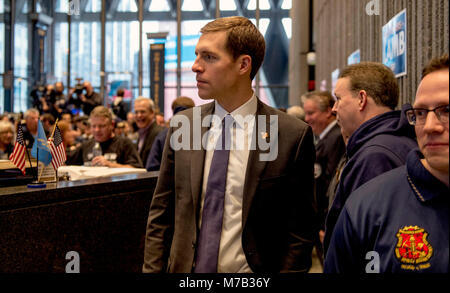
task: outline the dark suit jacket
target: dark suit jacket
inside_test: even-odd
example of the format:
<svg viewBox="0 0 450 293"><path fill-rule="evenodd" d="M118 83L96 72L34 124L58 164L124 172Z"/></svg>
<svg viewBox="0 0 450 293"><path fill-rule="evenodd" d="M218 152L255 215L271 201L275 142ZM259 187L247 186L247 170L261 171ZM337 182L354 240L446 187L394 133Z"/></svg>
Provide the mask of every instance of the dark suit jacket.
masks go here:
<svg viewBox="0 0 450 293"><path fill-rule="evenodd" d="M327 134L321 139L319 141L316 146L316 162L320 167L320 174L316 179L316 205L317 205L320 227L323 231L325 228L325 220L328 209L328 202L327 191L330 184L331 180L335 174L337 166L345 151L345 143L344 143L339 125L335 124Z"/></svg>
<svg viewBox="0 0 450 293"><path fill-rule="evenodd" d="M278 119L278 150L276 159L272 161L262 161L259 156L265 152L257 148L250 151L245 178L243 197L242 226L242 245L249 266L255 272L307 272L311 265L311 253L316 230L313 219L315 215L312 206L314 187L313 165L315 160L315 152L311 128L301 121L272 108L258 101L257 114L266 116L266 132L270 129L270 115L276 115ZM205 150L182 150L174 151L170 145L170 138L175 129L171 127L167 136L160 173L150 209L147 227L143 272L161 272L190 273L193 269L197 239L199 232L198 222L205 155ZM192 126L199 122L206 116L214 113L214 102L201 106L201 117L193 117L194 108L183 111L178 115L185 115ZM256 137L261 139L263 130L256 117ZM201 128L202 137L209 128ZM266 140L274 139L274 131ZM193 133L190 126L191 139Z"/></svg>
<svg viewBox="0 0 450 293"><path fill-rule="evenodd" d="M159 126L155 121L151 124L144 142L144 144L140 152L139 153L141 160L144 165L147 161L147 159L151 149L153 143L156 137L164 128L160 126Z"/></svg>

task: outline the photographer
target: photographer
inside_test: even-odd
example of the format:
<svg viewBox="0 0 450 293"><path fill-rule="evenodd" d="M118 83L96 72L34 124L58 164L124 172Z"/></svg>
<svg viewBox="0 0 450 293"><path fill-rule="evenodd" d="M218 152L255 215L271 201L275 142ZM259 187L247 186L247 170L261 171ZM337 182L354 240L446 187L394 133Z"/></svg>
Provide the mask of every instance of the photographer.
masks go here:
<svg viewBox="0 0 450 293"><path fill-rule="evenodd" d="M68 103L71 106L70 109L73 113L74 108L77 109L81 109L85 115L89 115L92 110L97 106L102 105L102 97L98 93L94 91L92 86L90 82L86 81L82 84L77 84L74 88L70 90L69 95L70 97Z"/></svg>

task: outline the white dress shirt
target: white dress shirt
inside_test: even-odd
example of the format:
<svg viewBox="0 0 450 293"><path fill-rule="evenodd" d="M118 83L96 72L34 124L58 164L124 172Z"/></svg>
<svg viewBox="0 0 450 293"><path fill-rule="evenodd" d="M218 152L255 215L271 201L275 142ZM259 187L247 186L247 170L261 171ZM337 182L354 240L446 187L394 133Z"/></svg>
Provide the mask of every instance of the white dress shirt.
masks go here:
<svg viewBox="0 0 450 293"><path fill-rule="evenodd" d="M223 223L219 250L218 267L218 273L250 273L252 272L247 262L242 246L242 213L243 191L251 143L251 139L254 129L257 106L257 99L254 93L250 100L231 113L222 108L216 100L215 105L215 114L219 119L213 121L208 136L204 166L204 172L201 199L200 216L200 223L203 210L203 206L211 163L215 147L222 130L222 124L220 123L228 113L234 118L235 126L229 130L232 144L229 157L224 205ZM243 123L245 116L247 119Z"/></svg>

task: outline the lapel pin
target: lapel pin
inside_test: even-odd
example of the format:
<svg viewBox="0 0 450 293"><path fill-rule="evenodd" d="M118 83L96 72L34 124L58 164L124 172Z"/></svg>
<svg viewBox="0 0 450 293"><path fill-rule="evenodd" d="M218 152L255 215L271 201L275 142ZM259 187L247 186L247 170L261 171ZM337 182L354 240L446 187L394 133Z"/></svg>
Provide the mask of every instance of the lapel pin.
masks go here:
<svg viewBox="0 0 450 293"><path fill-rule="evenodd" d="M268 134L267 132L261 132L261 135L263 139L267 139L269 135Z"/></svg>

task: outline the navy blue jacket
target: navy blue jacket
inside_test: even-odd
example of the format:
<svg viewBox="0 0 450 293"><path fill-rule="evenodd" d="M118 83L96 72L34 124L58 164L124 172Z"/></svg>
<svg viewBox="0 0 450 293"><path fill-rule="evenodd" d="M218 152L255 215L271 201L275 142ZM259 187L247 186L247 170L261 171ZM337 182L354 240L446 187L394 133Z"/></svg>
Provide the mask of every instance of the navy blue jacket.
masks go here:
<svg viewBox="0 0 450 293"><path fill-rule="evenodd" d="M407 155L411 150L417 147L414 129L408 122L403 111L391 111L377 116L367 121L360 126L350 138L347 145L347 151L348 161L342 171L341 179L333 202L327 215L325 227L324 250L326 253L334 226L341 211L347 199L351 193L363 184L381 174L396 168L405 164ZM410 104L403 107L410 107Z"/></svg>
<svg viewBox="0 0 450 293"><path fill-rule="evenodd" d="M374 269L374 257L368 254L371 250L379 255L379 273L385 273L422 272L427 273L449 273L449 188L426 170L420 161L421 155L418 150L413 150L408 156L406 165L390 171L372 180L355 191L348 200L337 222L331 241L324 265L324 273L343 273L348 272L359 273L366 272L366 266L370 270Z"/></svg>
<svg viewBox="0 0 450 293"><path fill-rule="evenodd" d="M165 128L157 135L154 141L149 154L147 160L145 167L148 171L159 171L161 163L163 150L168 131L168 128Z"/></svg>

